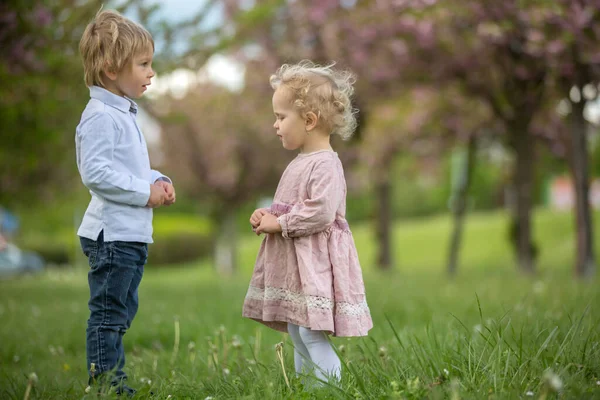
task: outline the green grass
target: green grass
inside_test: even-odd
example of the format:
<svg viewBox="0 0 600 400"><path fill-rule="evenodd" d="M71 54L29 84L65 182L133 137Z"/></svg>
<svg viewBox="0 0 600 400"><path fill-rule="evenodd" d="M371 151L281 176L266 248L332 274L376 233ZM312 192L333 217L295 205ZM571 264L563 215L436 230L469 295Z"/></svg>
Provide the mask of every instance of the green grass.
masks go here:
<svg viewBox="0 0 600 400"><path fill-rule="evenodd" d="M600 398L600 298L598 277L588 282L574 281L571 272L574 247L571 215L537 212L534 233L540 244L539 275L534 278L518 275L505 239L506 217L501 213L474 215L468 219L459 275L453 281L446 278L443 271L450 220L444 216L395 224L395 270L384 274L373 269L375 249L369 226L354 226L354 232L365 273L368 299L375 325L368 338L333 338L345 364L341 388L306 389L293 375L292 347L287 336L240 317L241 306L260 239L248 234L241 245L241 274L232 278L219 278L206 263L166 269L148 267L140 291L141 309L125 339L130 384L141 389L142 398L152 389L158 399L204 399L357 398L361 399L396 398ZM0 399L22 399L27 389L29 374L35 372L38 378L29 398L95 398L86 394L85 336L87 289L85 268L80 267L0 282ZM288 387L275 352L275 343L284 342L285 370L291 383ZM551 375L563 382L560 396L551 389ZM597 227L600 215L594 214Z"/></svg>

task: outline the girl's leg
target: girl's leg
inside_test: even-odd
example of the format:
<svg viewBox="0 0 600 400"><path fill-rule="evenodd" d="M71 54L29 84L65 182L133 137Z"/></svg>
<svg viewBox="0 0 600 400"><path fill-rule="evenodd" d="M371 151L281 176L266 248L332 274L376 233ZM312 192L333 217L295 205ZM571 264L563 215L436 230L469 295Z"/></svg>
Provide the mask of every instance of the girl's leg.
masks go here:
<svg viewBox="0 0 600 400"><path fill-rule="evenodd" d="M297 374L306 373L310 368L311 361L310 360L310 356L306 347L302 341L299 332L299 326L289 323L288 324L288 331L294 346L294 356L295 370Z"/></svg>
<svg viewBox="0 0 600 400"><path fill-rule="evenodd" d="M341 362L327 338L327 335L322 331L314 331L300 326L298 330L301 339L309 353L310 359L316 366L316 377L322 380L327 380L332 377L334 377L339 381L341 378Z"/></svg>

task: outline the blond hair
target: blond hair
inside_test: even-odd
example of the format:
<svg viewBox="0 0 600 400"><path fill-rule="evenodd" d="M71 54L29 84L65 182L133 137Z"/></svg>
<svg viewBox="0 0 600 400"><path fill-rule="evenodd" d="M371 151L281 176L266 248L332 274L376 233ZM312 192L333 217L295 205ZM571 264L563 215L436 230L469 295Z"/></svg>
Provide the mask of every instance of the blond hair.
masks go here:
<svg viewBox="0 0 600 400"><path fill-rule="evenodd" d="M80 41L79 50L83 61L84 73L84 80L87 86L105 86L101 75L105 68L115 72L120 72L131 62L132 58L144 52L154 51L154 42L151 35L146 29L121 15L117 11L107 10L98 12L95 18L86 28Z"/></svg>
<svg viewBox="0 0 600 400"><path fill-rule="evenodd" d="M357 127L356 114L358 110L352 107L351 97L354 91L355 75L349 71L342 71L333 69L334 63L324 66L318 65L308 60L304 60L295 65L283 64L270 78L270 83L273 89L277 89L282 85L291 91L293 105L303 117L309 112L315 113L318 117L320 124L332 134L337 134L345 140L351 137Z"/></svg>

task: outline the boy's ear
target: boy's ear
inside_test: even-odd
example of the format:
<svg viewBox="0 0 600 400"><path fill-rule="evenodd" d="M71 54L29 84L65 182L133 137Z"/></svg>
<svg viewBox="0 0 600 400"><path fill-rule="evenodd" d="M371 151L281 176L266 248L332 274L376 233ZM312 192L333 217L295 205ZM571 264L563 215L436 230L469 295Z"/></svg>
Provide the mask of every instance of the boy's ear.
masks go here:
<svg viewBox="0 0 600 400"><path fill-rule="evenodd" d="M117 76L117 74L112 67L108 64L104 67L103 71L106 76L111 80L113 81L116 80Z"/></svg>
<svg viewBox="0 0 600 400"><path fill-rule="evenodd" d="M311 111L306 114L305 121L305 127L306 131L310 131L314 129L317 125L318 121L318 116L313 112Z"/></svg>

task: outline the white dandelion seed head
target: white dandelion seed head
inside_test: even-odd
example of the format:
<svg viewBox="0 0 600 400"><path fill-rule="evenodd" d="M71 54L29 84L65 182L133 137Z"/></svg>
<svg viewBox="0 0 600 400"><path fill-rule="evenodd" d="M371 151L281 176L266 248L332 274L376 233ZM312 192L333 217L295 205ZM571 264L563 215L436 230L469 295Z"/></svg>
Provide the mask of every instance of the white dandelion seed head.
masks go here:
<svg viewBox="0 0 600 400"><path fill-rule="evenodd" d="M544 374L544 380L548 385L550 389L556 392L557 392L561 391L563 387L563 383L560 377L555 373L551 370L547 370Z"/></svg>
<svg viewBox="0 0 600 400"><path fill-rule="evenodd" d="M528 391L524 394L529 397L533 397L534 396L534 392L530 391Z"/></svg>

